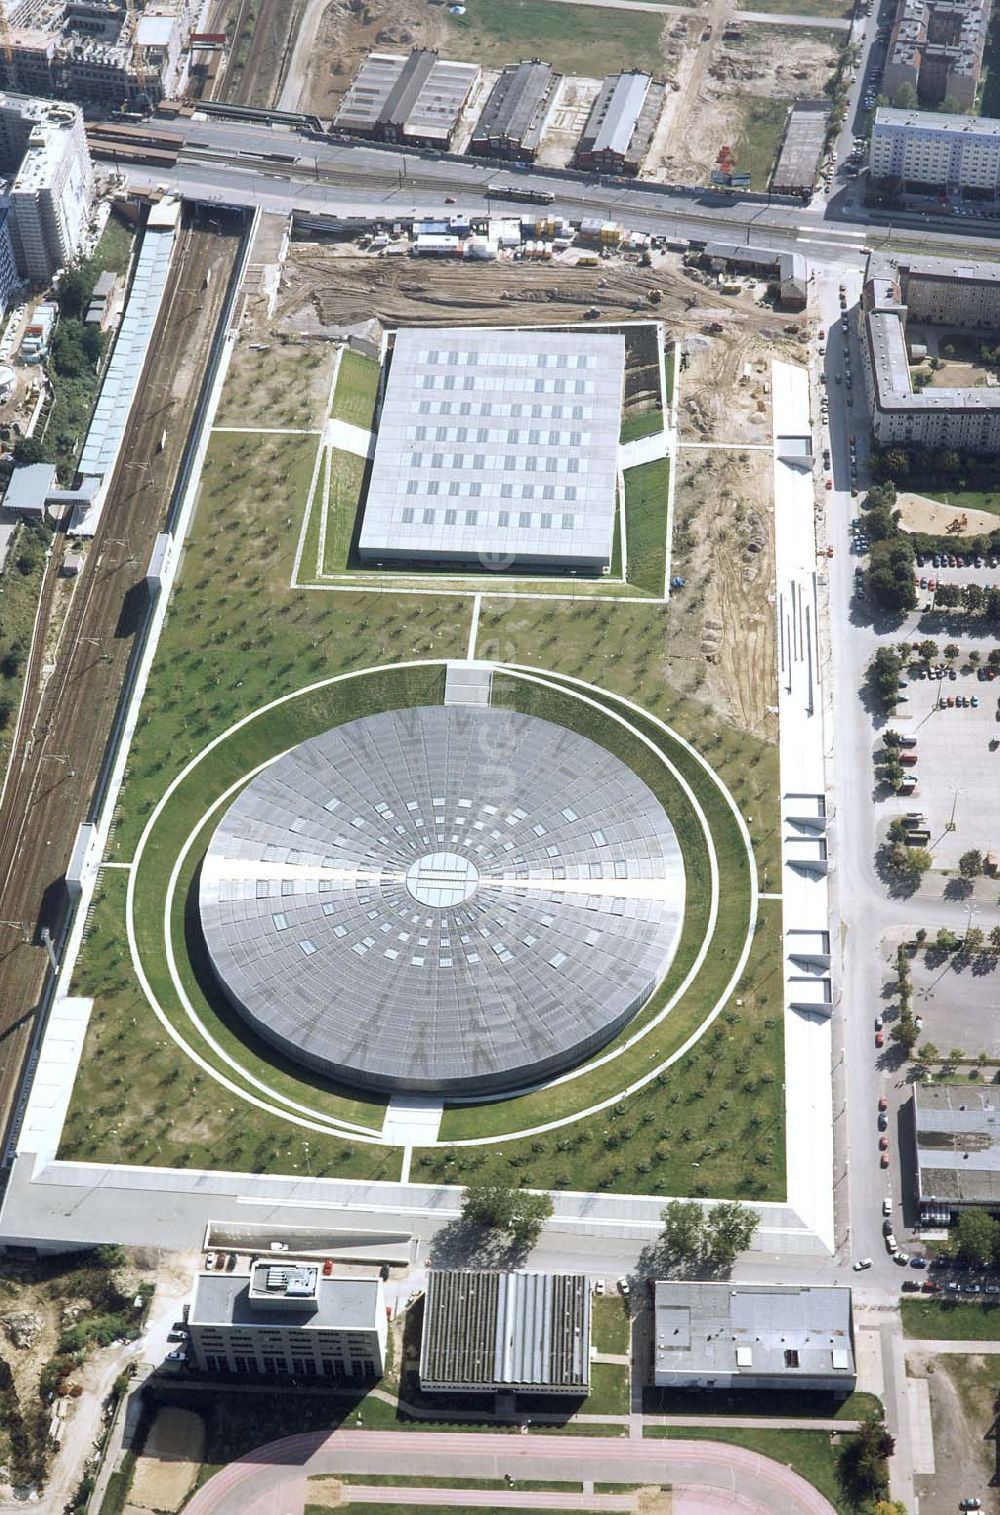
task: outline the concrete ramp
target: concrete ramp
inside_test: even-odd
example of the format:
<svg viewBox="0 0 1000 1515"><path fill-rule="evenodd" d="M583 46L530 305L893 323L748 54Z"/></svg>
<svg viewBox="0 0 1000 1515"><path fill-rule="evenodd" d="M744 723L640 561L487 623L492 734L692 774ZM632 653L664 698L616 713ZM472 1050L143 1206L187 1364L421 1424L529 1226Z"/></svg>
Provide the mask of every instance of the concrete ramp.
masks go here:
<svg viewBox="0 0 1000 1515"><path fill-rule="evenodd" d="M444 705L468 705L484 708L490 706L493 669L493 664L471 660L451 662L447 663Z"/></svg>

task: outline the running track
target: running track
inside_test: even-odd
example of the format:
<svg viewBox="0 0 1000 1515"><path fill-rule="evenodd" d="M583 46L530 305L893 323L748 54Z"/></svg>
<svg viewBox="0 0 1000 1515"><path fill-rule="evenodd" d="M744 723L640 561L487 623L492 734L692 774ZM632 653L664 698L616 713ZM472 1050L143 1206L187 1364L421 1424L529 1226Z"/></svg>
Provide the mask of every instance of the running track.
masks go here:
<svg viewBox="0 0 1000 1515"><path fill-rule="evenodd" d="M218 1472L186 1506L185 1515L303 1515L307 1477L340 1473L462 1478L498 1478L509 1472L514 1478L613 1481L617 1470L623 1481L671 1484L674 1515L722 1515L726 1510L743 1515L836 1515L831 1504L811 1485L783 1465L745 1449L719 1442L531 1435L347 1430L294 1435L262 1446ZM398 1492L399 1499L414 1506L481 1505L489 1510L531 1508L624 1511L634 1508L631 1495L520 1491L406 1488ZM367 1501L389 1501L393 1491L384 1485L367 1492Z"/></svg>

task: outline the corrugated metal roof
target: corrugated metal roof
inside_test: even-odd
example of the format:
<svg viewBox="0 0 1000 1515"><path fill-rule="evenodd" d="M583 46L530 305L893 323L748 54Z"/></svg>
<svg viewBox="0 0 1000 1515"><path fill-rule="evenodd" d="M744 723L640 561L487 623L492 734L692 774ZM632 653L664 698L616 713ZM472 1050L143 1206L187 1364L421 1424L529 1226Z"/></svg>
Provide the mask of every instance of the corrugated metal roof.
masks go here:
<svg viewBox="0 0 1000 1515"><path fill-rule="evenodd" d="M590 1309L589 1280L583 1275L432 1270L428 1275L420 1369L422 1387L477 1392L524 1388L562 1393L585 1392L589 1385Z"/></svg>
<svg viewBox="0 0 1000 1515"><path fill-rule="evenodd" d="M131 290L79 463L79 472L86 476L105 476L111 472L116 461L159 311L168 274L175 236L175 226L153 229L147 228L137 260Z"/></svg>

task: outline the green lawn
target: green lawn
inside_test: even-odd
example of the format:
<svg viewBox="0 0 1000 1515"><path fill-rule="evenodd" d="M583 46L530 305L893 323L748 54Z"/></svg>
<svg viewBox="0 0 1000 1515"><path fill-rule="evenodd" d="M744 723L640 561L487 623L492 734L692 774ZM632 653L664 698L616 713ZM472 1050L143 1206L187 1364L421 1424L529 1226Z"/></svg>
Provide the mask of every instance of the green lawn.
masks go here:
<svg viewBox="0 0 1000 1515"><path fill-rule="evenodd" d="M333 674L385 662L464 655L472 602L460 596L292 591L289 581L316 457L316 436L214 434L209 447L195 517L129 757L108 858L128 863L154 805L190 758L244 715ZM765 903L746 970L721 1018L681 1064L591 1121L465 1155L448 1148L417 1153L412 1177L466 1182L473 1172L556 1186L778 1198L784 1193L779 909ZM192 1065L153 1016L136 981L125 938L125 874L104 873L73 986L96 1001L61 1149L63 1157L392 1178L399 1173L400 1154L341 1136L304 1133L281 1118L243 1104ZM162 925L168 875L186 837L198 833L178 880L169 926L184 989L218 1045L277 1093L375 1130L384 1107L284 1063L237 1024L206 969L196 910L197 863L214 823L205 808L256 763L312 733L381 705L440 698L441 669L337 686L291 700L222 743L177 789L155 827L138 873L136 928L143 964L166 1012L214 1067L220 1060L176 1006L163 958ZM667 662L670 606L583 601L495 600L483 599L478 653L581 676L655 711L703 750L750 824L757 866L778 870L776 747L729 724L696 696L679 692L677 665ZM701 766L672 746L672 755L710 817L724 879L715 940L696 981L659 1028L604 1070L519 1101L447 1111L443 1140L536 1124L608 1097L661 1063L702 1021L729 978L747 926L749 870L735 821ZM634 1024L650 1018L685 976L705 928L707 855L686 799L644 747L596 712L588 721L615 731L610 739L663 792L685 849L690 917L667 986ZM345 558L350 510L339 510L355 460L332 453L327 551ZM580 723L580 702L547 691L522 705ZM641 495L631 500L630 549L642 563L642 531L656 511L641 511ZM304 578L317 560L320 511L314 508L302 561ZM374 1424L396 1419L375 1401L365 1402ZM324 376L310 361L314 408ZM511 697L512 681L496 680L497 698Z"/></svg>
<svg viewBox="0 0 1000 1515"><path fill-rule="evenodd" d="M949 1340L1000 1340L1000 1303L953 1302L949 1300L904 1298L899 1302L905 1335L915 1338Z"/></svg>
<svg viewBox="0 0 1000 1515"><path fill-rule="evenodd" d="M591 1392L581 1407L582 1412L593 1415L611 1415L618 1416L628 1414L630 1407L629 1380L629 1369L624 1365L601 1363L591 1363Z"/></svg>
<svg viewBox="0 0 1000 1515"><path fill-rule="evenodd" d="M630 1346L630 1322L627 1304L623 1297L616 1291L610 1295L592 1297L592 1346L601 1353L616 1354L627 1354Z"/></svg>
<svg viewBox="0 0 1000 1515"><path fill-rule="evenodd" d="M733 155L739 172L750 172L752 189L760 191L766 190L781 141L791 100L744 96L742 100L736 102L740 115L740 125L733 134Z"/></svg>
<svg viewBox="0 0 1000 1515"><path fill-rule="evenodd" d="M327 511L321 574L338 574L347 571L356 529L366 470L365 460L353 454L330 447L328 451L329 471L322 466L317 483L317 498L313 510L320 510L325 490ZM304 571L308 573L311 565L304 562Z"/></svg>
<svg viewBox="0 0 1000 1515"><path fill-rule="evenodd" d="M944 488L928 484L919 486L919 492L929 497L957 510L972 509L987 511L1000 515L1000 488L982 489L972 489Z"/></svg>
<svg viewBox="0 0 1000 1515"><path fill-rule="evenodd" d="M596 7L554 4L541 0L490 0L489 5L471 7L463 17L446 16L447 30L442 52L449 57L479 62L483 67L501 66L514 58L541 56L560 72L594 78L618 70L640 68L662 76L665 61L660 41L663 22L656 14L639 12L629 14L624 25L622 15Z"/></svg>
<svg viewBox="0 0 1000 1515"><path fill-rule="evenodd" d="M664 414L659 408L632 413L623 418L620 431L620 444L624 444L664 430ZM668 355L668 373L672 361Z"/></svg>
<svg viewBox="0 0 1000 1515"><path fill-rule="evenodd" d="M767 4L767 10L774 13L815 18L819 22L832 19L849 19L853 13L853 5L842 0L777 0L777 4ZM777 36L779 28L774 28Z"/></svg>
<svg viewBox="0 0 1000 1515"><path fill-rule="evenodd" d="M666 535L667 501L670 465L667 459L659 459L628 469L624 475L627 569L627 581L654 595L663 596L666 559Z"/></svg>
<svg viewBox="0 0 1000 1515"><path fill-rule="evenodd" d="M47 530L30 527L22 522L10 547L5 571L0 578L0 785L6 771L22 694L24 677L45 566L45 545L49 535Z"/></svg>
<svg viewBox="0 0 1000 1515"><path fill-rule="evenodd" d="M372 427L380 374L380 366L377 361L365 357L347 348L342 354L331 410L331 417L368 430Z"/></svg>
<svg viewBox="0 0 1000 1515"><path fill-rule="evenodd" d="M691 1439L720 1441L744 1447L790 1467L820 1491L841 1515L855 1515L855 1506L844 1497L837 1470L839 1447L832 1445L829 1434L821 1431L732 1429L716 1427L700 1427L695 1431L685 1427L646 1427L646 1436L677 1440ZM849 1436L843 1436L841 1446L849 1440Z"/></svg>

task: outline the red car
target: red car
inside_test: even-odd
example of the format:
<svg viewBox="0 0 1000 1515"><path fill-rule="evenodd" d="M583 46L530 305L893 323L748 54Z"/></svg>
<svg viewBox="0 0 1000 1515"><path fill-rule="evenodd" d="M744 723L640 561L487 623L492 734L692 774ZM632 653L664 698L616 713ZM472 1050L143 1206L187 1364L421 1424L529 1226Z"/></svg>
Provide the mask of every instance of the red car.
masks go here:
<svg viewBox="0 0 1000 1515"><path fill-rule="evenodd" d="M827 479L826 481L825 488L828 490L832 490L833 486L832 479Z"/></svg>
<svg viewBox="0 0 1000 1515"><path fill-rule="evenodd" d="M889 1168L890 1161L888 1153L883 1152L880 1157L880 1167L884 1169Z"/></svg>
<svg viewBox="0 0 1000 1515"><path fill-rule="evenodd" d="M921 1291L926 1294L931 1294L940 1292L940 1285L932 1281L926 1281L921 1284Z"/></svg>
<svg viewBox="0 0 1000 1515"><path fill-rule="evenodd" d="M889 1150L889 1138L885 1135L881 1135L879 1138L879 1150L885 1152Z"/></svg>
<svg viewBox="0 0 1000 1515"><path fill-rule="evenodd" d="M877 1032L875 1036L875 1045L877 1049L882 1049L884 1046L884 1037L882 1032Z"/></svg>
<svg viewBox="0 0 1000 1515"><path fill-rule="evenodd" d="M878 1109L881 1113L888 1109L888 1099L884 1096L880 1096L878 1102Z"/></svg>

